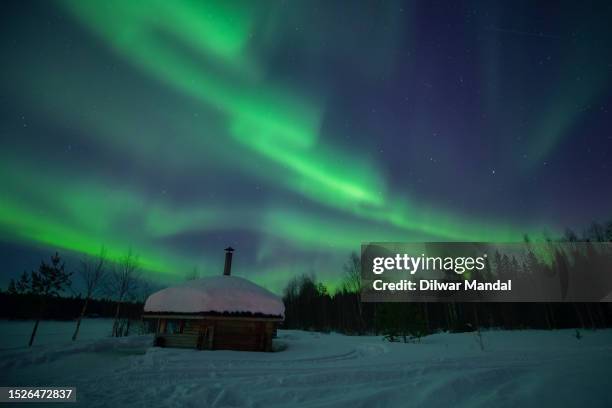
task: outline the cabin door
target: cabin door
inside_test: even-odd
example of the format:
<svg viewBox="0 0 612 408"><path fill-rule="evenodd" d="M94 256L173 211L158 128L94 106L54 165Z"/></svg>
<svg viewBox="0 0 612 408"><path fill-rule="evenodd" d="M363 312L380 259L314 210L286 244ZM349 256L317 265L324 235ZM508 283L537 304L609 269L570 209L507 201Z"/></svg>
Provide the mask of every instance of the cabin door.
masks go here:
<svg viewBox="0 0 612 408"><path fill-rule="evenodd" d="M214 326L204 324L200 326L197 344L197 348L201 350L212 350L214 342Z"/></svg>

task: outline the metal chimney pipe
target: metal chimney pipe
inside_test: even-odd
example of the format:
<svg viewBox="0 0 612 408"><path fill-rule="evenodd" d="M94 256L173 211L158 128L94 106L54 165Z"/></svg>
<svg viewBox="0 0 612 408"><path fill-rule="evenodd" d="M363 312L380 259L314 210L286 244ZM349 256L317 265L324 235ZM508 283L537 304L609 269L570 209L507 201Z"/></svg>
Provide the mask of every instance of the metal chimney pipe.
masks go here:
<svg viewBox="0 0 612 408"><path fill-rule="evenodd" d="M235 250L230 246L226 248L225 249L225 257L224 276L230 276L231 274L232 253Z"/></svg>

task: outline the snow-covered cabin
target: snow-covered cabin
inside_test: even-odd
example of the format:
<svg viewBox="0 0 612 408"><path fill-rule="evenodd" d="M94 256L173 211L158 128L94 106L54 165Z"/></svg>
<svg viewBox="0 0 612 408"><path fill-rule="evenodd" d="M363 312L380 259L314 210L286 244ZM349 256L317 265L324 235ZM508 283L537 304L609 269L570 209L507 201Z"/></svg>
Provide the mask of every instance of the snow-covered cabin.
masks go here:
<svg viewBox="0 0 612 408"><path fill-rule="evenodd" d="M143 318L154 324L156 328L155 344L164 347L178 347L204 349L224 349L254 351L271 351L272 339L278 324L284 319L284 305L281 298L267 290L243 278L231 276L231 263L233 250L230 246L226 251L224 275L208 277L188 281L176 286L166 288L152 294L145 302Z"/></svg>

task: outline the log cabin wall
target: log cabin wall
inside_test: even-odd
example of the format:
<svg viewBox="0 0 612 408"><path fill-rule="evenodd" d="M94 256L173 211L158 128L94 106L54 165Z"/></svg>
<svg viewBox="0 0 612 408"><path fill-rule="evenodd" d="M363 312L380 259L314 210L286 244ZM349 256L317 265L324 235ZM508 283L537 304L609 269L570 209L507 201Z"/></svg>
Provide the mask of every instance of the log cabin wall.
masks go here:
<svg viewBox="0 0 612 408"><path fill-rule="evenodd" d="M163 347L184 348L193 348L197 347L198 335L197 331L193 332L191 323L192 322L178 319L165 319L161 318L158 327L159 329L156 335L155 345ZM179 328L178 332L171 333L166 330L168 326L168 322L173 320L179 320Z"/></svg>
<svg viewBox="0 0 612 408"><path fill-rule="evenodd" d="M264 321L234 320L218 320L215 326L215 334L213 344L213 349L222 349L252 351L271 351L272 347L272 334L273 330L269 323Z"/></svg>
<svg viewBox="0 0 612 408"><path fill-rule="evenodd" d="M160 330L156 336L156 345L164 347L191 348L218 350L265 351L272 351L272 339L277 325L276 321L249 319L188 319L182 320L178 317L174 319L160 319L158 326ZM175 327L181 328L172 333L166 332L166 328Z"/></svg>

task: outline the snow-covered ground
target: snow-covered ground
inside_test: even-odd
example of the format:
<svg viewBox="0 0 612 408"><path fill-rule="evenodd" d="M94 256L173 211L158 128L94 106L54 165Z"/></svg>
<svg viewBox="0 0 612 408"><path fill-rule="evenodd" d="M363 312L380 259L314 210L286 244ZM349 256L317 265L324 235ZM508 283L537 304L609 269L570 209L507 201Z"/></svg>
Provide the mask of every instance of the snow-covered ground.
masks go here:
<svg viewBox="0 0 612 408"><path fill-rule="evenodd" d="M38 328L34 344L35 346L42 345L55 345L69 343L75 329L76 321L41 321ZM34 325L34 321L24 320L0 320L0 350L10 348L22 347L27 345ZM85 318L82 322L79 332L78 341L82 341L99 339L105 337L109 337L112 331L112 319L99 318L95 319L89 319Z"/></svg>
<svg viewBox="0 0 612 408"><path fill-rule="evenodd" d="M78 405L90 407L293 407L406 407L413 406L438 407L455 406L516 407L543 406L612 407L612 330L583 331L581 340L576 339L574 330L556 331L492 331L483 333L485 351L482 351L473 333L451 334L443 333L425 337L420 344L387 343L379 337L360 337L293 331L280 331L276 346L285 350L272 353L185 350L152 348L150 336L135 336L119 339L82 340L74 344L39 345L32 348L7 349L0 351L0 385L77 386Z"/></svg>

